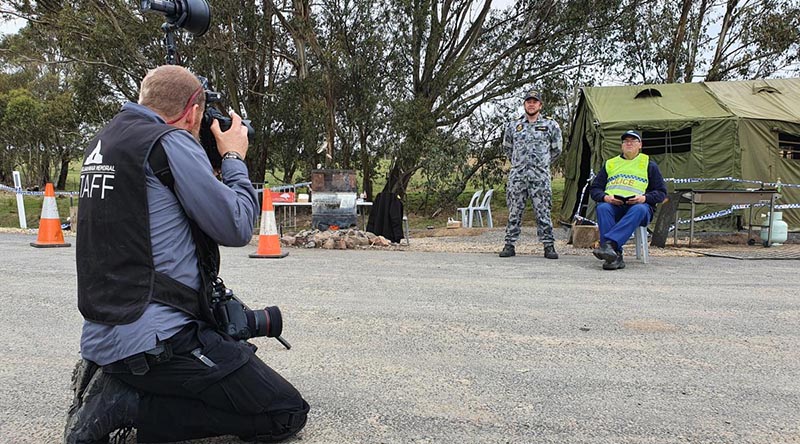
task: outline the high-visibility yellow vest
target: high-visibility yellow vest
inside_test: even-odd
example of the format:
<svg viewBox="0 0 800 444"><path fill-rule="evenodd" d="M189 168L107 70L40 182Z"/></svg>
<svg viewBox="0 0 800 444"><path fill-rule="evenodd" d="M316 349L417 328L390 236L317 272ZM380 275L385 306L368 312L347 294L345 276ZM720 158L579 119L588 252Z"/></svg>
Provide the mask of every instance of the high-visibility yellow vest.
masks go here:
<svg viewBox="0 0 800 444"><path fill-rule="evenodd" d="M641 153L632 160L628 160L621 156L617 156L607 161L605 166L608 177L605 193L609 195L616 195L627 197L644 194L648 185L648 173L649 157Z"/></svg>

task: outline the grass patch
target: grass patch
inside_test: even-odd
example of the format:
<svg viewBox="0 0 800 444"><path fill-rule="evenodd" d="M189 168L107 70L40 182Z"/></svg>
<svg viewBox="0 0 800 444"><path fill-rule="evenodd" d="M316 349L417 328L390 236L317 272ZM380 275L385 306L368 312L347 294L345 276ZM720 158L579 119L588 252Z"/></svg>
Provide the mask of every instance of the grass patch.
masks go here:
<svg viewBox="0 0 800 444"><path fill-rule="evenodd" d="M9 193L0 193L0 227L10 227L19 228L19 218L17 206L16 195ZM43 196L23 196L23 202L25 209L25 217L28 228L37 229L39 225L43 201ZM59 215L63 222L69 215L70 198L66 196L57 196L56 199ZM73 203L77 204L77 199L73 199Z"/></svg>
<svg viewBox="0 0 800 444"><path fill-rule="evenodd" d="M448 218L458 219L457 207L466 207L477 188L469 187L459 196L456 203L444 208L435 207L436 196L428 195L423 189L422 179L416 175L410 183L404 207L409 218L409 224L412 229L444 228ZM0 193L0 227L19 227L19 222L15 195L10 193ZM508 215L504 183L495 188L491 203L494 227L503 227L507 222ZM28 228L38 228L43 196L23 196ZM564 190L564 177L559 177L552 180L553 196L553 215L560 208ZM72 162L66 186L68 191L76 191L79 186L80 162ZM385 174L389 167L389 161L383 161L373 183L373 188L377 194L385 184ZM57 203L62 221L69 216L70 198L58 196ZM523 224L529 226L534 224L535 219L529 204L523 215ZM359 186L361 183L361 173L357 172ZM73 198L73 205L77 205L77 198ZM424 204L427 198L428 204Z"/></svg>
<svg viewBox="0 0 800 444"><path fill-rule="evenodd" d="M458 219L457 208L467 206L472 196L477 189L467 188L458 198L456 204L446 208L442 208L436 216L432 217L438 208L428 207L421 205L425 197L425 192L411 192L407 193L406 211L409 216L409 224L412 229L425 229L432 226L436 229L445 227L448 217ZM504 227L508 219L505 184L495 188L491 201L492 216L494 227ZM563 177L552 179L551 183L553 194L551 216L552 220L561 206L563 198L565 181ZM523 226L529 226L535 224L535 216L529 203L523 214Z"/></svg>

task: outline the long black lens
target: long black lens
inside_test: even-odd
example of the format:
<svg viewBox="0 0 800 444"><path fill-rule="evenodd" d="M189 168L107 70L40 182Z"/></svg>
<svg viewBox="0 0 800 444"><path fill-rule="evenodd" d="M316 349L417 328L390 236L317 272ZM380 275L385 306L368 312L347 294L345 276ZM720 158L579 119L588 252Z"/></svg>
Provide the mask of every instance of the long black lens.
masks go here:
<svg viewBox="0 0 800 444"><path fill-rule="evenodd" d="M174 1L152 0L141 0L140 7L143 12L154 11L160 12L166 15L172 15L176 13L177 6Z"/></svg>
<svg viewBox="0 0 800 444"><path fill-rule="evenodd" d="M276 305L271 307L266 307L261 310L250 310L246 312L248 325L251 333L251 337L276 337L281 335L282 331L282 316L280 310Z"/></svg>
<svg viewBox="0 0 800 444"><path fill-rule="evenodd" d="M264 311L269 315L270 323L267 334L268 337L277 337L281 335L282 331L282 315L279 308L277 306L265 307Z"/></svg>
<svg viewBox="0 0 800 444"><path fill-rule="evenodd" d="M174 1L166 0L141 0L140 7L143 12L153 11L158 12L166 16L168 22L180 28L185 29L197 37L201 36L207 32L210 26L211 18L211 10L206 0L178 0Z"/></svg>

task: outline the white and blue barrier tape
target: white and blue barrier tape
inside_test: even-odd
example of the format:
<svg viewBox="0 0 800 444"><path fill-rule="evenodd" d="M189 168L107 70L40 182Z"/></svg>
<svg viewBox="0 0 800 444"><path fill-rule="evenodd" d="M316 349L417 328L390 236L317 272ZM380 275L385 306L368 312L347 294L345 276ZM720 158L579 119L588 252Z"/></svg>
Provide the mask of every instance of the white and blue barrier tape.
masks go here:
<svg viewBox="0 0 800 444"><path fill-rule="evenodd" d="M670 182L678 184L708 182L717 182L721 181L739 183L745 183L758 184L762 186L796 188L800 188L800 184L792 184L741 179L730 177L724 177L720 178L664 178L664 182ZM753 206L769 206L764 202L763 204L745 205L734 205L729 208L693 218L695 222L705 221L722 217L732 214L735 211L749 208ZM579 215L580 209L580 205L588 187L594 177L594 172L592 171L589 179L581 192L578 209L572 220L583 222L587 222L597 226L597 222ZM790 209L800 209L800 204L796 203L790 204L777 204L773 207L777 210ZM692 221L689 219L679 219L678 224L685 224ZM668 231L672 231L676 228L673 224Z"/></svg>
<svg viewBox="0 0 800 444"><path fill-rule="evenodd" d="M770 204L764 203L759 204L747 205L744 204L734 205L727 209L718 211L694 218L694 222L709 220L729 215L737 210L747 209L751 207L767 206ZM796 209L800 208L800 204L794 203L796 204L782 204L773 206L776 210L791 209ZM677 224L683 224L691 222L691 219L679 219ZM670 230L674 229L674 226L670 228Z"/></svg>
<svg viewBox="0 0 800 444"><path fill-rule="evenodd" d="M730 177L724 177L720 178L664 178L664 182L670 182L678 184L708 182L717 182L721 181L737 183L746 183L757 184L762 186L779 187L777 186L792 188L800 188L800 184L792 184L760 181L754 180L741 179Z"/></svg>
<svg viewBox="0 0 800 444"><path fill-rule="evenodd" d="M29 191L18 188L11 187L1 184L0 185L0 191L4 191L28 196L40 196L44 195L44 191ZM55 194L57 195L74 196L78 196L79 193L76 191L56 191Z"/></svg>

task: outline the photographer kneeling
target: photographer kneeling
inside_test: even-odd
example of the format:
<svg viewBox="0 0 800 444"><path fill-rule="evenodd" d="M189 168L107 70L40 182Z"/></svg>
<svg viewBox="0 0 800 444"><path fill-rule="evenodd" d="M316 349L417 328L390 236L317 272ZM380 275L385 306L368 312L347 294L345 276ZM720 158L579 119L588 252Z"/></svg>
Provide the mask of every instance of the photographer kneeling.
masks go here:
<svg viewBox="0 0 800 444"><path fill-rule="evenodd" d="M85 319L81 340L82 359L73 376L74 399L68 414L64 443L106 443L113 431L136 428L138 442L166 442L232 434L249 441L276 442L292 436L304 427L309 407L297 390L255 355L255 346L219 333L209 300L219 264L218 245L241 246L248 244L258 204L244 161L248 147L247 130L235 113L229 130L222 132L216 119L211 126L222 161L222 182L217 180L202 146L198 142L205 101L204 87L192 73L180 66L162 66L150 71L142 82L138 104L129 102L90 143L81 172L80 201L77 247L78 306Z"/></svg>

